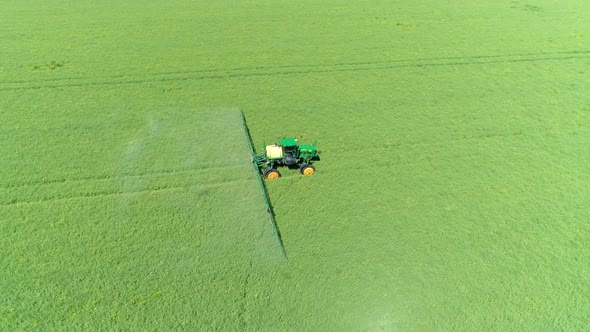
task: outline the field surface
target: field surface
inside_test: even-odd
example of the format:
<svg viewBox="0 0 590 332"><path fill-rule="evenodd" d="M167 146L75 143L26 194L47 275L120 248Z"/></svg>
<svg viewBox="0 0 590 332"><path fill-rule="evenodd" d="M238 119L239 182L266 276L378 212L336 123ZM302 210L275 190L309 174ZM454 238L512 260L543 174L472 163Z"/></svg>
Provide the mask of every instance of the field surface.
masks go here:
<svg viewBox="0 0 590 332"><path fill-rule="evenodd" d="M127 330L444 331L448 330L489 331L589 330L590 326L590 138L590 10L584 1L294 1L108 1L80 2L23 0L4 3L0 18L0 330ZM282 179L266 183L288 258L281 257L252 167L238 109L244 110L256 148L285 136L296 136L303 144L318 139L322 158L314 176L302 178L296 171L284 170Z"/></svg>

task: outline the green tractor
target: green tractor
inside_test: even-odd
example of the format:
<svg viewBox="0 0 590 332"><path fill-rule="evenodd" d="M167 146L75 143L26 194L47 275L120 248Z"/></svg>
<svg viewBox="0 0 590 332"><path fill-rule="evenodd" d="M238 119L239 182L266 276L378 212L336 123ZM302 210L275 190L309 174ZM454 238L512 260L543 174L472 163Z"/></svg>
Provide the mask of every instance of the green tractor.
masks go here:
<svg viewBox="0 0 590 332"><path fill-rule="evenodd" d="M298 145L296 138L284 138L279 141L281 142L270 145L264 144L263 149L265 151L254 155L253 160L266 179L277 179L280 175L279 171L274 167L281 166L286 166L290 168L299 168L300 173L304 175L311 175L315 173L315 168L311 163L312 160L319 160L319 154L316 148L317 141L312 145Z"/></svg>

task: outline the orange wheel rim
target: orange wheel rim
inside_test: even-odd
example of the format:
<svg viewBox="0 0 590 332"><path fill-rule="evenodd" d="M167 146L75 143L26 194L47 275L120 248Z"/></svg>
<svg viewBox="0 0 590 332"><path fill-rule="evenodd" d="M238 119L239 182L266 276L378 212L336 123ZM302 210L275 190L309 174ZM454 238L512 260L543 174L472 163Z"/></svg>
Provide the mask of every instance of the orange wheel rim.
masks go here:
<svg viewBox="0 0 590 332"><path fill-rule="evenodd" d="M305 168L303 172L304 175L310 175L314 174L314 169L310 167L306 168Z"/></svg>
<svg viewBox="0 0 590 332"><path fill-rule="evenodd" d="M280 175L276 172L272 172L268 174L268 179L277 179L279 176Z"/></svg>

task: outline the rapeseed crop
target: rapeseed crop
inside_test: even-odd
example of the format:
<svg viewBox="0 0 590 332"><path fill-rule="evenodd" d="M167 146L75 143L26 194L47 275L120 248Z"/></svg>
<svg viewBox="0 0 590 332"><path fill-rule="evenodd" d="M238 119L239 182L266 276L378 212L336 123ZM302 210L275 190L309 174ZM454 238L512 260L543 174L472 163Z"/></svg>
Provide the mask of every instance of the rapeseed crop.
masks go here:
<svg viewBox="0 0 590 332"><path fill-rule="evenodd" d="M246 1L144 3L77 3L20 1L6 5L0 13L0 32L0 276L0 330L70 330L74 329L183 330L585 330L588 325L588 264L589 146L587 10L580 1L428 2L345 1L322 2ZM283 259L278 251L250 162L238 109L244 110L255 145L293 135L304 141L318 139L322 158L313 177L301 177L296 170L266 184L289 259Z"/></svg>

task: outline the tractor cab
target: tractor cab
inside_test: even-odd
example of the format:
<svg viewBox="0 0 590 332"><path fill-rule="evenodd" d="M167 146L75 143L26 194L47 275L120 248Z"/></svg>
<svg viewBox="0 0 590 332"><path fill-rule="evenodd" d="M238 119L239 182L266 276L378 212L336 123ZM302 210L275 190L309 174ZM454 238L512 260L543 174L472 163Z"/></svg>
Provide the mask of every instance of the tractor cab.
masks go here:
<svg viewBox="0 0 590 332"><path fill-rule="evenodd" d="M285 148L296 148L297 146L297 139L295 138L282 138L280 142L281 146L282 146Z"/></svg>
<svg viewBox="0 0 590 332"><path fill-rule="evenodd" d="M297 140L294 138L282 138L280 144L283 150L285 159L284 161L287 166L293 166L298 164L299 148L297 144Z"/></svg>

